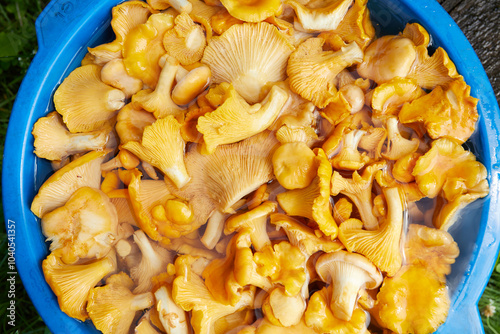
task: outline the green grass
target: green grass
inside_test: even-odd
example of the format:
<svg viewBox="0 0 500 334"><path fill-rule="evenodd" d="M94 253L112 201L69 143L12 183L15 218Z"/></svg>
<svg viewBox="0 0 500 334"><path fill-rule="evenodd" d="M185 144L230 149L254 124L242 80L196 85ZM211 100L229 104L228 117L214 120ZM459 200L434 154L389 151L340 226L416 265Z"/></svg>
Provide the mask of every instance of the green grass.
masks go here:
<svg viewBox="0 0 500 334"><path fill-rule="evenodd" d="M0 156L3 156L4 140L10 113L17 91L32 58L36 52L36 39L34 25L35 19L49 0L18 0L10 5L0 5L0 135ZM37 313L22 286L21 282L17 276L16 287L16 327L13 328L7 324L6 311L9 301L4 295L0 300L0 318L2 322L1 333L45 333L51 333ZM487 334L500 334L500 265L497 260L497 265L482 298L479 303L485 328ZM8 291L7 272L7 244L3 214L0 203L0 291L4 292ZM485 316L487 310L491 311L493 305L498 311L489 317Z"/></svg>

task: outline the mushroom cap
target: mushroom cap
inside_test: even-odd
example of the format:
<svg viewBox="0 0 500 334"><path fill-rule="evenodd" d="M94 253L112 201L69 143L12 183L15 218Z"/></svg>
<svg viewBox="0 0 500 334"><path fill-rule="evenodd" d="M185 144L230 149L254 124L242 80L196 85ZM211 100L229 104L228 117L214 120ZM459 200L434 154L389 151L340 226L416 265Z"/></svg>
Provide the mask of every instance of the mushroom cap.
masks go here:
<svg viewBox="0 0 500 334"><path fill-rule="evenodd" d="M331 273L335 270L338 270L345 265L354 266L362 270L365 277L364 287L367 289L373 289L379 286L382 282L383 278L377 267L364 256L360 254L347 252L348 251L338 251L336 252L327 253L322 255L317 259L315 268L320 278L325 282L335 285L338 278ZM348 274L348 271L344 272L340 272L344 274Z"/></svg>
<svg viewBox="0 0 500 334"><path fill-rule="evenodd" d="M293 296L288 295L283 287L277 286L272 290L263 302L262 309L265 317L270 321L277 325L288 327L299 324L306 309L306 302L300 293Z"/></svg>
<svg viewBox="0 0 500 334"><path fill-rule="evenodd" d="M101 80L106 84L114 87L123 91L127 99L142 89L143 85L142 81L129 75L126 70L123 59L114 59L110 61L103 66L101 70Z"/></svg>
<svg viewBox="0 0 500 334"><path fill-rule="evenodd" d="M281 0L263 0L265 1L257 0L246 1L228 0L221 0L223 5L232 16L243 21L250 22L259 22L264 20L269 17L281 14Z"/></svg>
<svg viewBox="0 0 500 334"><path fill-rule="evenodd" d="M332 296L330 300L330 308L336 318L346 321L350 321L356 304L356 300L359 290L363 288L370 289L375 289L383 282L383 276L375 265L362 255L345 251L339 251L321 255L317 260L315 265L316 271L321 279L332 285Z"/></svg>
<svg viewBox="0 0 500 334"><path fill-rule="evenodd" d="M410 39L417 47L419 46L423 46L428 47L428 46L430 42L430 36L429 34L424 27L417 23L407 23L402 33L401 34L402 36Z"/></svg>
<svg viewBox="0 0 500 334"><path fill-rule="evenodd" d="M244 100L233 86L230 86L226 92L225 100L222 105L213 111L205 114L198 118L197 130L203 134L204 143L209 154L213 153L217 146L224 144L231 144L250 137L259 133L267 128L274 122L288 98L288 94L282 89L277 86L273 87L263 102L251 106Z"/></svg>
<svg viewBox="0 0 500 334"><path fill-rule="evenodd" d="M335 333L339 332L352 333L366 333L366 321L367 316L364 310L360 308L355 308L349 321L342 320L337 318L329 307L331 300L333 286L329 286L317 291L310 297L307 309L305 313L305 321L307 326L315 330L315 333Z"/></svg>
<svg viewBox="0 0 500 334"><path fill-rule="evenodd" d="M267 245L272 244L267 235L266 225L268 216L277 210L278 205L276 202L266 201L257 207L247 212L237 215L233 215L226 220L225 224L224 233L227 235L233 232L244 230L250 233L252 244L257 251L262 250Z"/></svg>
<svg viewBox="0 0 500 334"><path fill-rule="evenodd" d="M226 253L224 258L215 259L210 262L203 271L202 276L205 281L206 286L216 301L225 305L234 305L239 302L243 288L236 279L235 274L236 270L235 257L237 252L238 234L231 239L226 248Z"/></svg>
<svg viewBox="0 0 500 334"><path fill-rule="evenodd" d="M99 189L101 178L101 174L100 167L105 157L109 153L108 149L103 151L93 151L86 154L71 162L57 171L45 181L34 198L31 205L31 210L37 217L42 218L44 214L53 210L63 205L77 189L87 186L92 188Z"/></svg>
<svg viewBox="0 0 500 334"><path fill-rule="evenodd" d="M159 62L160 57L165 54L165 50L163 46L163 37L166 31L172 28L174 24L174 19L173 15L165 13L158 13L150 16L146 23L138 25L129 31L124 40L122 51L124 64L129 75L139 79L150 88L155 88L160 75L161 69Z"/></svg>
<svg viewBox="0 0 500 334"><path fill-rule="evenodd" d="M304 188L308 186L316 176L315 161L315 154L304 142L297 142L295 143L287 143L283 144L274 152L272 161L275 176L280 184L285 188L291 190L291 189Z"/></svg>
<svg viewBox="0 0 500 334"><path fill-rule="evenodd" d="M257 271L260 275L269 277L273 283L280 283L285 287L285 291L288 296L296 296L301 290L303 285L306 281L306 272L305 268L306 262L306 257L299 248L292 245L288 241L283 241L273 246L269 245L262 249L264 250L254 253L254 260L257 265Z"/></svg>
<svg viewBox="0 0 500 334"><path fill-rule="evenodd" d="M111 259L107 257L84 264L65 264L57 254L52 251L42 263L42 267L45 279L58 299L59 305L62 311L71 317L84 321L89 317L85 308L90 290L96 285L107 275L116 270L116 265Z"/></svg>
<svg viewBox="0 0 500 334"><path fill-rule="evenodd" d="M286 215L279 213L275 213L271 215L270 223L280 228L284 229L291 244L300 248L303 253L309 256L319 251L327 253L333 252L345 248L338 240L332 241L331 238L323 237L319 237L315 234L314 230L295 219Z"/></svg>
<svg viewBox="0 0 500 334"><path fill-rule="evenodd" d="M401 241L401 237L404 223L403 218L403 198L398 188L384 188L383 190L388 206L388 213L384 221L377 230L363 230L363 222L354 218L349 219L341 224L339 228L339 238L345 246L351 252L355 252L363 255L376 265L381 271L386 272L388 276L394 276L402 266Z"/></svg>
<svg viewBox="0 0 500 334"><path fill-rule="evenodd" d="M450 298L446 284L439 279L432 271L421 265L410 265L402 268L395 277L385 279L377 296L376 312L374 314L378 322L383 326L388 328L392 331L402 333L433 333L446 319L450 305Z"/></svg>
<svg viewBox="0 0 500 334"><path fill-rule="evenodd" d="M42 219L41 225L43 233L47 238L47 240L52 242L50 247L51 251L61 249L62 260L67 263L73 263L82 258L100 258L107 254L115 240L117 235L118 217L116 209L108 197L102 191L88 187L82 187L75 191L68 200L65 205L45 214Z"/></svg>
<svg viewBox="0 0 500 334"><path fill-rule="evenodd" d="M371 101L374 117L383 117L393 115L398 115L399 112L404 103L413 101L426 94L424 90L420 88L416 80L406 78L406 79L397 77L387 82L379 85L373 90Z"/></svg>
<svg viewBox="0 0 500 334"><path fill-rule="evenodd" d="M477 106L478 100L470 95L470 87L465 83L463 79L456 79L450 83L445 87L439 86L432 90L432 92L404 105L399 114L399 118L402 123L423 123L429 136L433 139L437 139L443 137L451 138L461 143L465 142L472 134L475 129L475 125L478 118Z"/></svg>
<svg viewBox="0 0 500 334"><path fill-rule="evenodd" d="M150 125L154 123L156 119L152 114L141 109L136 109L133 104L134 103L129 103L122 108L119 112L117 116L117 122L115 126L116 131L120 139L120 143L124 144L130 141L134 141L139 142L142 138L145 127Z"/></svg>
<svg viewBox="0 0 500 334"><path fill-rule="evenodd" d="M436 197L441 191L446 183L459 178L463 183L467 192L474 192L473 188L486 179L487 173L485 168L470 151L466 151L463 147L452 140L442 138L431 142L431 149L418 159L412 173L415 177L416 184L422 193L426 196L432 198ZM450 195L449 200L453 200L452 192L448 192Z"/></svg>
<svg viewBox="0 0 500 334"><path fill-rule="evenodd" d="M158 214L153 210L159 206L164 206L167 201L174 198L164 181L158 180L141 180L141 174L133 176L128 188L132 205L136 216L138 220L138 224L141 229L146 232L151 239L158 241L164 245L168 246L171 242L171 238L176 238L189 233L198 227L194 223L188 224L177 224Z"/></svg>
<svg viewBox="0 0 500 334"><path fill-rule="evenodd" d="M163 39L163 45L168 54L174 57L183 65L189 65L199 61L202 57L206 44L206 38L204 28L200 25L195 23L188 13L185 12L178 15L174 20L175 24L173 28L165 32Z"/></svg>
<svg viewBox="0 0 500 334"><path fill-rule="evenodd" d="M363 57L363 53L357 44L353 42L344 47L340 50L335 52L331 51L323 51L323 45L326 41L321 38L309 38L298 46L297 50L293 52L290 56L287 67L287 72L291 89L305 99L310 101L319 108L323 108L329 104L334 98L337 92L337 89L334 83L336 76L345 68L362 61Z"/></svg>
<svg viewBox="0 0 500 334"><path fill-rule="evenodd" d="M338 36L346 43L356 42L362 50L365 50L375 36L375 30L370 19L370 13L367 7L368 0L354 0L354 2L347 12L343 19L333 31L326 31L321 33L319 37L328 38L325 36Z"/></svg>
<svg viewBox="0 0 500 334"><path fill-rule="evenodd" d="M202 61L210 67L215 83L227 82L232 84L238 93L249 103L259 102L259 97L262 88L269 82L285 81L286 75L285 71L288 58L294 48L277 28L266 22L255 24L244 23L232 26L220 36L212 38L205 50Z"/></svg>
<svg viewBox="0 0 500 334"><path fill-rule="evenodd" d="M284 3L290 6L294 9L298 20L302 29L308 32L328 31L335 30L346 15L353 1L354 0L347 0L319 1L315 2L311 1L310 4L303 5L300 1L292 0L285 0Z"/></svg>
<svg viewBox="0 0 500 334"><path fill-rule="evenodd" d="M54 95L54 103L56 111L62 115L64 121L70 132L87 132L101 129L109 125L119 109L124 106L125 94L120 90L114 88L103 83L100 78L101 66L91 64L79 67L74 70L64 79L63 83L59 86Z"/></svg>
<svg viewBox="0 0 500 334"><path fill-rule="evenodd" d="M379 84L386 82L396 77L406 78L417 56L416 48L411 39L405 37L388 35L377 39L366 48L363 61L358 67L358 72L363 78L367 78L373 80Z"/></svg>
<svg viewBox="0 0 500 334"><path fill-rule="evenodd" d="M187 172L184 161L184 155L185 143L180 133L180 125L172 115L156 121L151 125L145 127L141 143L133 141L126 142L122 147L131 152L141 159L160 169L177 187L181 188L189 181L190 177Z"/></svg>
<svg viewBox="0 0 500 334"><path fill-rule="evenodd" d="M69 156L75 154L93 150L103 150L107 143L111 129L107 128L91 132L71 134L68 130L57 112L51 112L45 117L39 118L33 127L32 133L34 137L34 152L38 157L50 160L63 160Z"/></svg>
<svg viewBox="0 0 500 334"><path fill-rule="evenodd" d="M445 282L445 276L451 272L451 265L454 263L460 252L457 244L449 233L443 230L415 224L409 224L408 232L406 236L405 251L405 257L408 264L421 264L429 268L437 274Z"/></svg>
<svg viewBox="0 0 500 334"><path fill-rule="evenodd" d="M332 174L332 167L323 150L318 149L315 160L317 167L317 174L309 186L299 189L290 190L277 195L278 202L283 209L288 215L305 217L315 221L322 232L333 240L337 235L338 228L331 214L330 199L330 182Z"/></svg>

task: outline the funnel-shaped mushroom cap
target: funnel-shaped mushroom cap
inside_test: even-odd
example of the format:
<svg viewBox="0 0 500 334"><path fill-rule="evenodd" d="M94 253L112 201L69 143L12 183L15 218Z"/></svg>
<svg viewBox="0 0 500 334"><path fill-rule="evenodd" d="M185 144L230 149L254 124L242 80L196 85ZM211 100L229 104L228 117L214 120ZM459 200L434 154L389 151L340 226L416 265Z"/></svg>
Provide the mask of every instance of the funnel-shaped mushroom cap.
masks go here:
<svg viewBox="0 0 500 334"><path fill-rule="evenodd" d="M156 84L160 75L161 69L159 62L160 57L165 54L165 50L163 46L163 37L166 31L172 28L174 24L174 19L173 15L165 13L152 14L146 23L141 24L130 30L123 43L123 60L128 73L130 75L141 80L145 84L152 88L156 87Z"/></svg>
<svg viewBox="0 0 500 334"><path fill-rule="evenodd" d="M89 294L87 309L89 316L96 328L104 333L125 333L129 332L137 311L141 311L154 305L154 296L151 292L135 295L131 292L129 288L119 283L109 283L101 287L92 288Z"/></svg>
<svg viewBox="0 0 500 334"><path fill-rule="evenodd" d="M287 0L283 2L292 7L296 14L302 28L309 32L328 31L335 30L344 18L350 7L353 1L354 0L331 0L314 2L312 6L304 5L300 2L295 0Z"/></svg>
<svg viewBox="0 0 500 334"><path fill-rule="evenodd" d="M101 67L93 64L76 68L63 82L58 88L54 95L54 102L56 110L63 116L63 120L71 132L87 132L101 129L108 125L119 109L124 106L125 94L120 90L114 88L103 83L100 78Z"/></svg>
<svg viewBox="0 0 500 334"><path fill-rule="evenodd" d="M416 47L417 52L415 61L410 72L408 73L407 78L416 80L417 83L423 88L428 89L432 89L439 85L445 85L456 79L462 78L457 71L455 66L444 49L440 47L434 52L432 56L429 56L427 46L421 45Z"/></svg>
<svg viewBox="0 0 500 334"><path fill-rule="evenodd" d="M259 206L247 212L238 215L234 215L228 218L225 223L224 233L227 235L233 232L245 230L250 234L252 244L257 251L260 251L264 246L272 244L267 234L267 230L266 229L268 216L277 209L277 203L269 201L267 201Z"/></svg>
<svg viewBox="0 0 500 334"><path fill-rule="evenodd" d="M38 157L50 160L62 160L71 155L93 150L103 150L108 140L110 129L106 129L84 133L77 133L73 134L68 131L61 118L57 112L53 112L48 115L39 119L34 125L32 133L34 137L34 141L35 153Z"/></svg>
<svg viewBox="0 0 500 334"><path fill-rule="evenodd" d="M89 187L99 189L101 178L101 174L100 167L106 155L110 152L106 150L104 151L93 151L73 161L57 171L50 177L45 182L40 188L31 205L31 210L37 217L42 218L44 214L57 208L65 204L75 190L84 187Z"/></svg>
<svg viewBox="0 0 500 334"><path fill-rule="evenodd" d="M475 201L479 198L485 197L489 191L489 187L486 179L477 186L479 191L477 192L466 193L458 196L452 200L447 201L446 204L440 202L445 202L443 198L438 198L438 209L434 212L433 219L433 225L437 228L446 231L450 229L458 220L462 211L466 206Z"/></svg>
<svg viewBox="0 0 500 334"><path fill-rule="evenodd" d="M288 62L287 71L289 77L291 89L304 98L311 101L319 108L324 108L336 97L337 89L334 83L336 77L341 71L350 66L363 60L363 53L357 44L353 42L335 52L331 51L323 51L322 45L326 42L321 38L309 38L304 42L291 54Z"/></svg>
<svg viewBox="0 0 500 334"><path fill-rule="evenodd" d="M280 283L285 287L285 291L288 296L295 296L300 292L306 280L306 258L299 248L292 245L288 241L283 241L273 246L266 246L262 251L254 253L254 260L257 265L257 272L263 276L269 277L273 283Z"/></svg>
<svg viewBox="0 0 500 334"><path fill-rule="evenodd" d="M99 45L93 48L88 48L89 53L94 64L103 65L110 61L122 58L122 48L123 42L128 32L138 25L146 22L152 11L150 7L143 1L127 1L112 8L112 15L111 26L116 37L112 42Z"/></svg>
<svg viewBox="0 0 500 334"><path fill-rule="evenodd" d="M208 153L212 154L218 145L234 143L252 136L266 129L274 122L288 98L288 94L282 89L277 86L273 87L262 104L258 103L251 106L242 98L231 85L226 92L226 98L223 104L215 110L199 117L197 128L199 132L203 134L203 137Z"/></svg>
<svg viewBox="0 0 500 334"><path fill-rule="evenodd" d="M378 229L374 231L364 230L362 222L356 219L349 219L341 224L339 230L339 238L349 251L358 253L364 255L378 267L381 271L386 272L388 276L394 276L400 268L402 264L401 243L401 237L404 223L403 218L403 197L397 188L384 188L384 193L388 208L388 214L384 221Z"/></svg>
<svg viewBox="0 0 500 334"><path fill-rule="evenodd" d="M449 233L445 231L421 225L413 224L409 224L408 233L406 237L405 252L406 261L410 264L422 264L435 272L438 277L445 281L445 276L451 273L451 266L455 261L459 254L459 249L457 244Z"/></svg>
<svg viewBox="0 0 500 334"><path fill-rule="evenodd" d="M166 60L160 74L158 81L154 90L148 89L140 91L132 97L132 102L134 105L138 105L147 111L153 113L156 118L164 118L172 114L177 119L182 119L184 113L184 109L175 104L172 100L171 94L176 74L180 66L178 61L174 58L167 55L161 58Z"/></svg>
<svg viewBox="0 0 500 334"><path fill-rule="evenodd" d="M189 65L199 61L202 57L207 42L204 30L202 26L195 23L188 13L182 13L175 18L175 23L174 28L166 32L163 39L163 45L168 54L175 58L183 65Z"/></svg>
<svg viewBox="0 0 500 334"><path fill-rule="evenodd" d="M405 78L409 73L416 58L416 48L412 41L408 38L400 36L394 36L388 35L378 39L368 46L365 52L363 61L358 68L358 72L363 78L367 78L373 80L379 84L389 81L394 78L398 77Z"/></svg>
<svg viewBox="0 0 500 334"><path fill-rule="evenodd" d="M269 82L283 81L286 77L285 71L288 58L294 48L288 41L284 34L279 31L276 27L268 23L262 22L257 24L242 24L234 25L220 36L212 38L205 50L202 62L210 67L215 83L227 82L232 84L238 93L249 103L259 102L259 96L263 87Z"/></svg>
<svg viewBox="0 0 500 334"><path fill-rule="evenodd" d="M368 0L355 0L343 19L333 31L322 32L319 36L329 39L325 36L339 36L344 42L348 43L355 42L364 50L369 44L375 36L375 30L370 19L370 13L366 5L367 5Z"/></svg>
<svg viewBox="0 0 500 334"><path fill-rule="evenodd" d="M129 103L120 110L117 117L117 122L115 128L118 135L120 139L120 143L124 144L130 141L134 141L139 142L142 138L145 127L150 125L154 123L156 119L151 113L138 109L134 108L133 104Z"/></svg>
<svg viewBox="0 0 500 334"><path fill-rule="evenodd" d="M272 155L278 143L270 132L265 131L257 135L244 140L238 143L220 146L213 154L204 155L199 152L199 146L191 146L190 150L186 155L186 166L191 180L183 189L171 189L174 195L183 199L188 200L194 211L194 219L193 224L199 226L205 224L211 213L216 209L222 212L234 212L232 206L242 198L273 178L273 172L271 160Z"/></svg>
<svg viewBox="0 0 500 334"><path fill-rule="evenodd" d="M278 227L283 228L291 244L300 248L301 251L309 257L316 252L321 251L328 253L336 251L344 248L342 244L338 240L332 241L331 238L323 237L319 237L315 234L314 230L296 220L296 219L280 213L271 214L270 222Z"/></svg>
<svg viewBox="0 0 500 334"><path fill-rule="evenodd" d="M449 290L445 283L443 282L427 267L420 265L409 265L402 268L395 277L385 278L383 283L377 296L377 300L373 314L377 320L377 322L390 330L399 333L433 333L446 320L450 306Z"/></svg>
<svg viewBox="0 0 500 334"><path fill-rule="evenodd" d="M42 267L45 279L58 299L59 305L62 311L71 317L84 321L88 318L86 307L89 291L95 286L107 275L116 270L116 265L112 259L105 257L99 260L84 264L77 265L73 264L65 264L58 255L53 252L42 262Z"/></svg>
<svg viewBox="0 0 500 334"><path fill-rule="evenodd" d="M107 254L115 240L117 235L118 218L115 206L111 202L109 198L102 191L87 187L82 187L73 193L65 205L54 210L44 215L42 219L42 230L48 241L52 242L50 246L51 251L61 249L62 260L67 263L74 263L79 259L96 257L100 258Z"/></svg>
<svg viewBox="0 0 500 334"><path fill-rule="evenodd" d="M399 112L404 103L412 101L426 94L425 91L421 89L415 80L411 79L403 79L398 77L376 87L373 91L371 100L371 104L373 111L373 116L377 117L394 115L398 115Z"/></svg>
<svg viewBox="0 0 500 334"><path fill-rule="evenodd" d="M366 329L366 313L360 308L355 308L352 313L350 320L346 321L340 319L335 316L330 308L333 287L335 286L331 285L319 291L317 291L310 297L308 306L305 315L305 321L308 326L315 330L315 333L357 333L361 334L368 333Z"/></svg>
<svg viewBox="0 0 500 334"><path fill-rule="evenodd" d="M303 142L283 143L275 152L273 156L273 165L274 173L279 183L285 188L290 190L304 188L308 186L316 176L315 155L313 151Z"/></svg>
<svg viewBox="0 0 500 334"><path fill-rule="evenodd" d="M428 47L430 42L430 36L428 32L426 31L424 27L417 23L407 23L401 35L404 37L411 39L414 44L418 47L419 46L423 46Z"/></svg>
<svg viewBox="0 0 500 334"><path fill-rule="evenodd" d="M180 133L180 125L172 115L166 118L157 120L156 122L145 128L141 142L129 141L121 147L128 150L141 159L160 169L164 174L172 180L177 187L182 188L190 179L184 163L184 153L185 143Z"/></svg>
<svg viewBox="0 0 500 334"><path fill-rule="evenodd" d="M417 185L424 195L431 198L435 197L440 193L443 188L447 188L444 194L448 200L453 200L458 195L468 192L474 193L476 187L486 180L487 174L486 168L480 162L476 161L476 157L471 152L466 150L454 141L443 138L432 142L430 150L418 159L412 173L415 177ZM458 191L454 191L450 188L452 180L460 180L463 185L462 190ZM487 194L488 188L486 192L481 195Z"/></svg>
<svg viewBox="0 0 500 334"><path fill-rule="evenodd" d="M258 22L262 21L271 16L279 15L281 11L281 0L252 0L248 1L228 0L221 0L222 4L228 11L232 16L243 21L250 22Z"/></svg>
<svg viewBox="0 0 500 334"><path fill-rule="evenodd" d="M338 229L336 224L332 216L330 202L330 184L332 173L332 167L323 150L318 149L315 160L318 167L316 176L312 181L310 185L305 188L292 190L278 194L277 199L280 205L288 215L305 217L315 221L318 225L319 229L327 236L331 237L332 240L336 238Z"/></svg>
<svg viewBox="0 0 500 334"><path fill-rule="evenodd" d="M433 140L442 137L452 138L461 143L465 142L472 134L475 129L475 125L478 118L477 106L478 100L470 95L470 87L465 83L463 79L457 79L452 82L446 87L437 86L432 92L404 105L399 114L399 118L402 123L412 123L414 122L423 123L429 135Z"/></svg>
<svg viewBox="0 0 500 334"><path fill-rule="evenodd" d="M323 281L333 285L330 303L330 308L335 316L339 319L346 321L350 320L354 310L358 293L360 289L364 288L369 289L376 289L382 282L383 278L376 266L365 257L359 254L351 253L343 251L336 252L322 255L317 259L315 267L319 276Z"/></svg>

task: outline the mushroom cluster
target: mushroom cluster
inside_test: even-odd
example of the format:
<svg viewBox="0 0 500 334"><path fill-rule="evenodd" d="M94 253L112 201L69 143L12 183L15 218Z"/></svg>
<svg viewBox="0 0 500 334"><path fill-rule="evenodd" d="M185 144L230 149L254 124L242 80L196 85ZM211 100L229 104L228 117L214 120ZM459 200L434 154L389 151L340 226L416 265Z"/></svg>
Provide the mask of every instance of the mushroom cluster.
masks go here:
<svg viewBox="0 0 500 334"><path fill-rule="evenodd" d="M91 48L80 65L54 91L55 110L37 121L33 129L35 155L51 162L55 172L41 186L31 206L51 247L41 266L63 312L81 321L89 320L103 333L221 334L226 333L433 333L446 319L450 303L445 280L460 251L448 230L460 227L456 220L466 205L489 194L486 168L463 145L475 131L478 103L442 47L429 53L430 35L417 23L408 24L400 34L376 38L365 0L285 1L189 0L125 1L113 8L111 26L116 36L114 41Z"/></svg>

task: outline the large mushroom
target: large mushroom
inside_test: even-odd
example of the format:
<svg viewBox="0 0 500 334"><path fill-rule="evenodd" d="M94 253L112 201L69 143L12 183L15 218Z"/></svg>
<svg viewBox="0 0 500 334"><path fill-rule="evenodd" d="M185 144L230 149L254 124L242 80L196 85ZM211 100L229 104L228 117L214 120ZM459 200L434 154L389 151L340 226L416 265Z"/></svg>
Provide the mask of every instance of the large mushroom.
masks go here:
<svg viewBox="0 0 500 334"><path fill-rule="evenodd" d="M320 278L333 286L330 307L334 315L339 319L346 321L350 320L354 310L359 290L363 288L368 289L375 289L382 283L383 277L375 265L362 255L344 251L322 254L317 260L315 267Z"/></svg>
<svg viewBox="0 0 500 334"><path fill-rule="evenodd" d="M210 67L215 83L227 82L232 84L238 93L249 103L259 102L262 88L268 83L283 81L286 77L285 71L288 58L294 48L288 41L284 34L279 31L275 26L265 22L261 22L257 24L243 24L235 25L230 28L219 37L213 37L206 48L202 61Z"/></svg>
<svg viewBox="0 0 500 334"><path fill-rule="evenodd" d="M110 125L114 116L125 104L125 94L120 90L105 84L101 80L101 66L90 64L78 68L71 72L70 74L57 89L54 95L54 103L56 111L62 115L64 121L70 132L86 132L98 130Z"/></svg>

